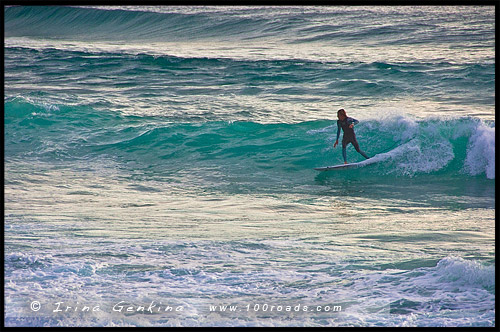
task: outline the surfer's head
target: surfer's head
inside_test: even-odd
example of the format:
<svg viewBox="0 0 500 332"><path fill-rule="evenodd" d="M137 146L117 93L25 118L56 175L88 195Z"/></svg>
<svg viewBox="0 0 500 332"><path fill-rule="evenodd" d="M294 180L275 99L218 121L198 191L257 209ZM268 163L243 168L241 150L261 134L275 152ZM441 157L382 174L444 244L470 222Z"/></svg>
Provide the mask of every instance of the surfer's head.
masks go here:
<svg viewBox="0 0 500 332"><path fill-rule="evenodd" d="M340 109L337 111L337 115L339 119L340 120L342 121L343 120L347 117L346 113L344 109Z"/></svg>

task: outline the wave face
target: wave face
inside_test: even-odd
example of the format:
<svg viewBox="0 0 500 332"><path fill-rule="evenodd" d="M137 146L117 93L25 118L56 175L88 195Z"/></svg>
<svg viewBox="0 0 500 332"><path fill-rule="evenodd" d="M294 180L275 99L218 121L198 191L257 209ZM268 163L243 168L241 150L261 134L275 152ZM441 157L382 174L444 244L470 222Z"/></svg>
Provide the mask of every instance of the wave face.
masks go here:
<svg viewBox="0 0 500 332"><path fill-rule="evenodd" d="M229 174L245 170L250 174L261 174L265 177L274 172L291 173L286 177L294 177L294 173L320 166L341 163L341 147L334 150L332 146L337 130L336 122L320 120L292 124L278 123L264 124L240 121L219 121L196 123L169 122L160 117L123 116L112 112L102 112L86 106L39 104L25 99L15 98L6 101L5 110L6 136L5 148L7 160L33 158L49 162L97 159L105 155L121 163L133 163L135 168L148 168L156 171L188 169L226 168ZM481 176L490 179L495 179L495 128L493 122L484 122L476 118L432 118L417 120L401 116L389 116L376 120L365 120L357 126L356 133L362 149L378 162L357 173L358 177L370 177L374 175L397 177L411 177L429 174L457 177ZM349 160L353 162L364 160L352 147L348 148Z"/></svg>

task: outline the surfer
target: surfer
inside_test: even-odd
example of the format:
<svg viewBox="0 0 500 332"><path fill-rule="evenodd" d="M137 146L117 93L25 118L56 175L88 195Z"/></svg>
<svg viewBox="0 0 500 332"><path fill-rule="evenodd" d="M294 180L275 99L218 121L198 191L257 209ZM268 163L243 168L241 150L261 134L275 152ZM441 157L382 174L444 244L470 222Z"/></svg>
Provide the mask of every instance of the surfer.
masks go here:
<svg viewBox="0 0 500 332"><path fill-rule="evenodd" d="M357 142L353 127L360 122L353 118L347 116L344 109L340 109L337 113L338 118L337 123L338 130L337 131L337 137L333 147L335 148L338 144L338 139L340 135L341 127L344 133L342 141L342 153L344 161L344 164L347 164L346 148L349 143L352 143L357 152L367 159L370 158L361 150L360 150L358 142Z"/></svg>

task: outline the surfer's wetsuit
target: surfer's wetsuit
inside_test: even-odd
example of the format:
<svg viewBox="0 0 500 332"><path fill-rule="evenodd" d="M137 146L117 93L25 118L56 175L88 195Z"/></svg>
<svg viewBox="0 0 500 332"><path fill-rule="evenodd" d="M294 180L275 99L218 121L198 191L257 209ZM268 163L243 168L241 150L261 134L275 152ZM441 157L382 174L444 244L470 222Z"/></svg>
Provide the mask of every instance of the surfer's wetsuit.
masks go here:
<svg viewBox="0 0 500 332"><path fill-rule="evenodd" d="M342 154L345 162L347 161L346 152L346 148L349 143L352 143L357 152L367 159L369 158L359 147L353 128L349 128L350 125L353 124L355 125L359 123L359 121L355 119L350 117L346 117L343 121L337 120L338 131L337 132L337 142L340 134L341 127L344 133L342 141Z"/></svg>

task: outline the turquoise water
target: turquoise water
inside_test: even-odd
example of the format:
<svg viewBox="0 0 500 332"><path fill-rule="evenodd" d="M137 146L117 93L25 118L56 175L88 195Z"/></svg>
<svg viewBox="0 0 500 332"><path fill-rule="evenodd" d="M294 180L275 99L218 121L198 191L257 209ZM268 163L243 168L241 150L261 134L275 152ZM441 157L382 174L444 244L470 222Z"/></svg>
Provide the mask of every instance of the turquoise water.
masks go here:
<svg viewBox="0 0 500 332"><path fill-rule="evenodd" d="M494 7L18 7L5 7L5 93L4 97L5 183L5 326L495 326L494 240L495 186L495 114ZM354 128L362 150L374 158L363 168L319 173L312 168L342 163L341 147L333 148L336 132L336 110L341 108L361 122ZM348 160L353 162L365 159L348 146Z"/></svg>

